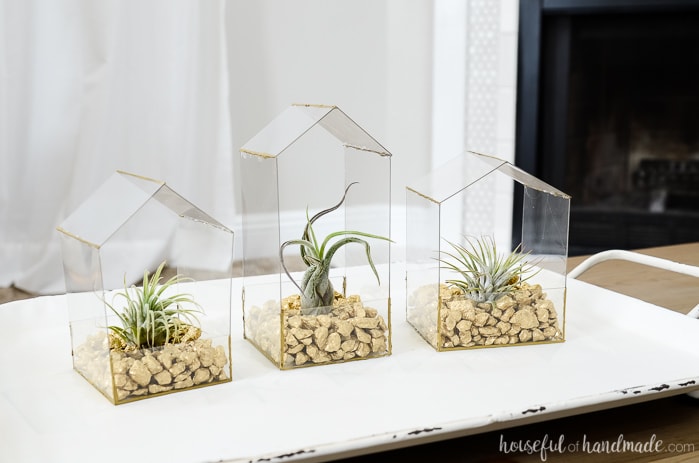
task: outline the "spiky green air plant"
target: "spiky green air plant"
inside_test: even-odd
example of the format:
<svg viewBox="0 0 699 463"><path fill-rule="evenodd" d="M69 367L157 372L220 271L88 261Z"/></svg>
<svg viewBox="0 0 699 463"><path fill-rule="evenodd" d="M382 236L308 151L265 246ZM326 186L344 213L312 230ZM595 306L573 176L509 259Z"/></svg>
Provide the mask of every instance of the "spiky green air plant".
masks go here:
<svg viewBox="0 0 699 463"><path fill-rule="evenodd" d="M113 302L118 298L124 298L125 306L119 311L112 305L105 302L110 309L115 313L121 322L121 326L109 326L110 331L118 338L125 347L134 348L157 347L170 342L174 343L181 342L190 327L198 325L197 313L203 313L202 309L193 299L191 295L180 293L165 297L163 293L174 284L189 280L176 275L161 284L161 275L166 262L163 262L151 277L148 271L144 272L142 287L135 287L127 288L124 279L124 291L117 293L114 297Z"/></svg>
<svg viewBox="0 0 699 463"><path fill-rule="evenodd" d="M439 259L445 266L443 268L454 271L460 275L461 279L454 279L446 280L447 283L462 290L464 294L477 302L492 302L502 295L511 291L522 283L535 275L539 271L532 273L534 265L525 261L529 253L521 253L521 243L511 253L504 255L498 255L494 240L488 236L475 241L466 237L467 246L445 240L454 249L455 253L442 251L443 254L451 258L451 260Z"/></svg>
<svg viewBox="0 0 699 463"><path fill-rule="evenodd" d="M370 243L361 238L370 238L384 240L392 242L389 238L363 232L351 230L344 230L331 233L319 242L313 229L313 223L323 216L339 208L344 202L348 191L355 182L348 185L340 201L335 205L319 212L309 219L307 214L307 222L301 239L290 240L282 243L279 250L281 263L284 271L301 293L301 311L307 315L315 315L329 312L332 308L334 297L334 289L329 277L331 262L334 255L342 246L352 243L357 243L364 246L368 263L380 285L379 276L371 257ZM300 255L307 268L304 274L300 285L293 279L284 262L284 249L291 245L300 245ZM333 238L340 238L332 244Z"/></svg>

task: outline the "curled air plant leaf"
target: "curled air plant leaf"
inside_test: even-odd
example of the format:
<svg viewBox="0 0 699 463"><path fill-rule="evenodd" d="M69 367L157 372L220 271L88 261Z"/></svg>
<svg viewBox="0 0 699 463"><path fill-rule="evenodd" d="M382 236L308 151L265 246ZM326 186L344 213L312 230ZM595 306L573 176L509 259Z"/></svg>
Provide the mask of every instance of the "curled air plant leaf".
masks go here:
<svg viewBox="0 0 699 463"><path fill-rule="evenodd" d="M361 238L371 238L393 242L388 238L360 231L346 230L331 233L319 242L313 229L313 223L323 216L339 208L344 202L348 191L355 182L348 185L341 199L336 205L317 213L308 219L301 239L290 240L282 243L279 250L281 264L285 272L301 293L301 311L307 315L313 315L330 312L334 298L334 289L329 278L329 273L332 259L335 254L342 246L352 243L357 243L364 246L368 263L380 285L379 276L372 259L369 242ZM300 285L293 279L284 262L284 251L286 247L292 245L300 245L300 255L307 268L304 274ZM340 238L332 244L331 242L335 238Z"/></svg>
<svg viewBox="0 0 699 463"><path fill-rule="evenodd" d="M508 293L523 282L534 276L537 272L531 273L534 268L534 264L524 261L530 253L520 253L521 244L516 247L514 251L506 255L498 255L494 239L485 237L475 241L466 237L467 246L445 240L454 249L455 253L442 251L443 254L451 258L451 260L438 259L444 264L444 268L458 273L461 278L446 280L447 283L462 290L464 294L477 302L492 302L502 295Z"/></svg>
<svg viewBox="0 0 699 463"><path fill-rule="evenodd" d="M200 307L189 294L178 293L166 297L162 294L173 285L188 280L177 274L161 284L161 275L166 262L162 262L151 277L148 271L144 272L142 287L135 287L127 288L124 280L124 290L117 293L112 301L123 297L125 305L121 310L117 310L113 305L105 302L121 321L121 326L109 326L109 330L120 342L123 347L134 348L158 347L168 343L177 343L186 340L190 328L198 326L197 313L203 313Z"/></svg>

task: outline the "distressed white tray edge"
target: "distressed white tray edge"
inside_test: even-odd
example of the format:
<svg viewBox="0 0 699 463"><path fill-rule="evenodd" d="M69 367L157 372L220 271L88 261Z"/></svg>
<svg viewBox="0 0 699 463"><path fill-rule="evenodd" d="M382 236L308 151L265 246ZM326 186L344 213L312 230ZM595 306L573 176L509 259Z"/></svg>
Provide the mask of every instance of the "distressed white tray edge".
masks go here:
<svg viewBox="0 0 699 463"><path fill-rule="evenodd" d="M548 404L520 412L521 416L514 413L506 413L500 416L494 415L485 416L478 420L474 419L441 424L434 427L418 429L406 429L369 436L351 441L327 443L318 446L228 460L223 460L219 463L241 463L287 461L302 461L306 463L324 462L366 455L490 432L530 424L645 402L683 394L699 390L699 376L677 381L673 381L669 384L662 382L655 385L641 386L625 390L614 391L600 395L576 398L564 404Z"/></svg>

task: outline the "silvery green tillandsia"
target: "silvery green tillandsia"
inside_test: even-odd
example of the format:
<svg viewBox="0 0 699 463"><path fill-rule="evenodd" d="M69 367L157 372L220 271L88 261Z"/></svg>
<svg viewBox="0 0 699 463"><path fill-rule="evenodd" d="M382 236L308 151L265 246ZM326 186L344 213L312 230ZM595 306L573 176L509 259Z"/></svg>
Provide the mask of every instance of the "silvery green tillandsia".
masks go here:
<svg viewBox="0 0 699 463"><path fill-rule="evenodd" d="M185 342L192 327L198 328L198 319L195 313L203 313L202 309L193 299L191 295L182 293L173 294L166 297L163 293L169 288L178 283L190 280L177 275L160 284L161 276L165 263L163 261L151 277L148 271L144 272L142 287L135 287L127 288L124 280L124 290L116 294L112 302L118 298L123 298L125 305L121 310L117 310L113 305L105 302L121 321L121 326L109 326L110 331L121 343L124 348L136 348L157 347L169 343Z"/></svg>
<svg viewBox="0 0 699 463"><path fill-rule="evenodd" d="M487 236L475 241L465 236L467 246L445 240L457 253L441 252L452 260L438 259L444 264L444 268L458 273L461 278L446 280L447 283L462 290L464 294L477 302L492 302L502 295L511 291L522 283L535 275L539 271L532 273L535 264L525 261L529 253L521 253L521 244L516 247L514 251L505 255L498 254L494 240Z"/></svg>
<svg viewBox="0 0 699 463"><path fill-rule="evenodd" d="M348 185L339 203L327 209L321 211L309 218L307 212L307 222L301 239L290 240L282 243L279 250L281 263L284 271L301 293L301 312L307 315L315 315L331 312L334 298L334 289L329 277L331 262L334 255L343 246L352 243L357 243L364 246L368 263L380 285L379 276L371 256L370 244L362 238L370 238L384 240L392 242L389 238L359 231L351 230L346 230L330 233L320 243L313 229L313 223L323 216L339 208L344 202L348 191L355 182ZM293 279L284 262L284 249L291 245L299 245L301 257L307 268L304 274L300 285ZM338 240L331 244L332 239L338 238Z"/></svg>

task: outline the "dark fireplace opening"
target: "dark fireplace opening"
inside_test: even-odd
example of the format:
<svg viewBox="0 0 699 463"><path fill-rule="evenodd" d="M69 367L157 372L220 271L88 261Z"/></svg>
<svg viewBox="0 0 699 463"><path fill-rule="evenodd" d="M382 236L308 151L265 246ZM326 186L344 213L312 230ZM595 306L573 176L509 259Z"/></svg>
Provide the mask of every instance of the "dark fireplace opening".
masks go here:
<svg viewBox="0 0 699 463"><path fill-rule="evenodd" d="M633 249L695 241L699 241L699 2L658 2L655 8L646 8L649 2L610 2L604 7L590 8L590 1L523 1L521 5L536 3L540 10L538 17L521 9L516 161L518 165L572 196L569 241L571 255L591 253L606 249ZM525 34L538 23L539 36L535 40ZM521 61L534 57L538 65ZM623 8L610 8L616 3L623 4ZM529 20L528 30L523 22Z"/></svg>

